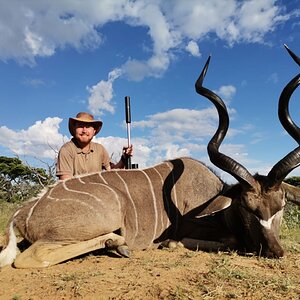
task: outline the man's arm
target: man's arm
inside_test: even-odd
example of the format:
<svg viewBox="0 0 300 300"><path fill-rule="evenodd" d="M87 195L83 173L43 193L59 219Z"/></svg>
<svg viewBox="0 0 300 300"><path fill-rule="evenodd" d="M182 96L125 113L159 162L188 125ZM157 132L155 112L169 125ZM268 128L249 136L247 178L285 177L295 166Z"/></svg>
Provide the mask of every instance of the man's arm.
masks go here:
<svg viewBox="0 0 300 300"><path fill-rule="evenodd" d="M56 175L59 179L60 180L64 180L72 177L73 175L73 163L74 157L73 159L72 154L68 146L66 144L62 146L58 154L58 156L56 164Z"/></svg>
<svg viewBox="0 0 300 300"><path fill-rule="evenodd" d="M64 175L57 175L59 180L65 180L71 178L71 176L66 174Z"/></svg>
<svg viewBox="0 0 300 300"><path fill-rule="evenodd" d="M132 145L129 147L123 147L123 153L119 162L115 164L111 163L110 164L111 169L124 169L126 164L126 160L128 156L132 156L133 152L133 147Z"/></svg>

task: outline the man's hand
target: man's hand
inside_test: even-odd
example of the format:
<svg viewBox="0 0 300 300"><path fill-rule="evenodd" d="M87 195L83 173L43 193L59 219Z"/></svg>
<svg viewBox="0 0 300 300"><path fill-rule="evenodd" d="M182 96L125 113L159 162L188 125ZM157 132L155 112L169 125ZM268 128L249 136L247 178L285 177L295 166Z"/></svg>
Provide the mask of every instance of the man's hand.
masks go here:
<svg viewBox="0 0 300 300"><path fill-rule="evenodd" d="M130 147L123 147L123 154L125 157L132 156L133 154L133 145L128 146Z"/></svg>
<svg viewBox="0 0 300 300"><path fill-rule="evenodd" d="M124 166L125 168L127 158L132 156L133 154L133 145L128 146L130 147L123 147L122 151L122 155L120 161L116 164L111 163L111 169L124 169Z"/></svg>

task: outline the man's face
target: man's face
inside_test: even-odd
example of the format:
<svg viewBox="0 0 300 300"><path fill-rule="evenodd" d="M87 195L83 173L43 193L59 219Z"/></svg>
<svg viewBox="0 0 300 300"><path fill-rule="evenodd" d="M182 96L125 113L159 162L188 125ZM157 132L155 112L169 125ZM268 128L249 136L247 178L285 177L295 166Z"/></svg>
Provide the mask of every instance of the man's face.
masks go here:
<svg viewBox="0 0 300 300"><path fill-rule="evenodd" d="M81 122L76 122L75 127L75 137L80 143L84 143L85 144L90 142L94 136L96 132L95 128L89 123Z"/></svg>

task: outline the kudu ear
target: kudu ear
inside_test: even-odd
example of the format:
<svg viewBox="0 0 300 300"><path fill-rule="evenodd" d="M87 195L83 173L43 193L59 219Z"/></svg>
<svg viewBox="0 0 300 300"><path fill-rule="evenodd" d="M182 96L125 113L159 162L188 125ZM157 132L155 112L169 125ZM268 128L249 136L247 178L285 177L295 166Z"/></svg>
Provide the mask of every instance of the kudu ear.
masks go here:
<svg viewBox="0 0 300 300"><path fill-rule="evenodd" d="M231 205L232 201L232 199L228 197L221 195L217 197L207 205L205 209L204 209L194 217L196 218L200 218L211 215L215 213L223 210L227 208Z"/></svg>
<svg viewBox="0 0 300 300"><path fill-rule="evenodd" d="M287 200L292 202L297 205L300 206L300 188L298 187L296 187L287 183L283 182L282 185L283 188L285 192L286 198Z"/></svg>

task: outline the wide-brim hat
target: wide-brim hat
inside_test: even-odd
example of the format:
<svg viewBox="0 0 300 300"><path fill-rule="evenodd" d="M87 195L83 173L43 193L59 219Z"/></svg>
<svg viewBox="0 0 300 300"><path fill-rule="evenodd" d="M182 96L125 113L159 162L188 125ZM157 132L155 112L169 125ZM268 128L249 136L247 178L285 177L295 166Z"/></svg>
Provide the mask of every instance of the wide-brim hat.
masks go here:
<svg viewBox="0 0 300 300"><path fill-rule="evenodd" d="M79 122L90 123L95 129L96 130L95 135L98 134L101 129L103 122L99 120L95 120L93 115L90 114L86 112L79 112L76 116L75 118L69 118L69 125L68 123L69 130L71 134L73 137L75 136L76 122Z"/></svg>

